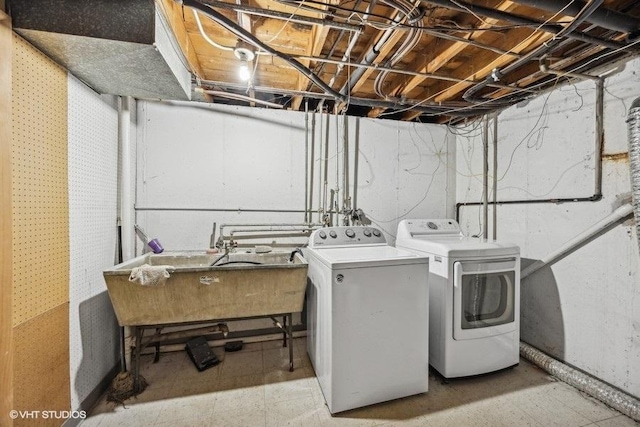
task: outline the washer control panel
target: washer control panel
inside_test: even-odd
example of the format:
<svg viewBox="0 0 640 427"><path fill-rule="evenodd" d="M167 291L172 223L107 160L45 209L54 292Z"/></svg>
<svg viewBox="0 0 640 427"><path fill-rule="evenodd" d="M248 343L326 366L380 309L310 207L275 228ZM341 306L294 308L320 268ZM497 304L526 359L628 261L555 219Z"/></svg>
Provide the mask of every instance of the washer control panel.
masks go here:
<svg viewBox="0 0 640 427"><path fill-rule="evenodd" d="M338 246L348 245L383 244L387 243L385 237L379 229L371 227L355 226L346 226L342 227L331 227L315 230L311 235L309 241L309 247Z"/></svg>

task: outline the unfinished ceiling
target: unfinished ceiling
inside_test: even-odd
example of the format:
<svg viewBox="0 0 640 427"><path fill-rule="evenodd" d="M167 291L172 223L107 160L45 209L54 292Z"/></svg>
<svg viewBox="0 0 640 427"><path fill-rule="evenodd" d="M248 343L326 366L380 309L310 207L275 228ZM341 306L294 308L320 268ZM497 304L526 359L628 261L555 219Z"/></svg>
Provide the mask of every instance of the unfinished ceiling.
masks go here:
<svg viewBox="0 0 640 427"><path fill-rule="evenodd" d="M431 122L440 122L478 116L503 108L584 73L599 73L614 62L640 54L640 0L188 0L29 0L10 0L6 3L17 32L99 92L153 99L200 99L210 102L296 110L320 110L351 115Z"/></svg>
<svg viewBox="0 0 640 427"><path fill-rule="evenodd" d="M513 104L578 73L584 73L625 57L636 56L640 51L640 2L627 0L516 0L235 0L185 0L181 2L162 0L160 5L169 19L199 88L213 102L298 110L324 108L330 111L362 116L441 122L457 117L475 116ZM249 70L249 80L240 79L239 70L243 62Z"/></svg>

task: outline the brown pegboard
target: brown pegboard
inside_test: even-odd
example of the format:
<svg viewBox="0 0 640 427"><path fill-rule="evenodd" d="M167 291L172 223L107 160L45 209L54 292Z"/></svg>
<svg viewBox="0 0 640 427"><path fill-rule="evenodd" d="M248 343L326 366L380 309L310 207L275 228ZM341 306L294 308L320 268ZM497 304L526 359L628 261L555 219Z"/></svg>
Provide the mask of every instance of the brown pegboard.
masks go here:
<svg viewBox="0 0 640 427"><path fill-rule="evenodd" d="M11 235L11 195L12 191L11 182L11 109L12 39L11 22L7 15L0 9L0 65L0 120L0 425L9 426L12 422L8 413L13 407L12 374L13 367L11 305L12 293L12 274Z"/></svg>
<svg viewBox="0 0 640 427"><path fill-rule="evenodd" d="M69 380L70 376L69 353L69 305L64 303L14 328L14 349L15 353L14 364L14 405L13 409L21 411L70 411L70 389ZM63 423L59 419L47 420L41 418L37 420L31 419L19 419L14 422L15 426L23 426L44 425L59 426Z"/></svg>
<svg viewBox="0 0 640 427"><path fill-rule="evenodd" d="M14 34L13 47L12 118L12 148L13 280L13 327L69 301L69 231L67 150L67 75L65 71L21 38Z"/></svg>

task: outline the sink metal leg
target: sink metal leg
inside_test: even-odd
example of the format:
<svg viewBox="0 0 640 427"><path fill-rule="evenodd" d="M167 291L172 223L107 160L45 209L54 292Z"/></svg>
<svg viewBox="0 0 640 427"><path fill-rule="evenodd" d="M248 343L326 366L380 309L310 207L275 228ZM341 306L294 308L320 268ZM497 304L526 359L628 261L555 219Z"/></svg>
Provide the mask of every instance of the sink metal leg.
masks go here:
<svg viewBox="0 0 640 427"><path fill-rule="evenodd" d="M288 332L287 325L287 315L284 315L283 318L283 347L287 347L287 330Z"/></svg>
<svg viewBox="0 0 640 427"><path fill-rule="evenodd" d="M141 327L134 327L135 333L134 366L134 390L137 392L140 388L139 376L140 366L140 358L142 342L143 330Z"/></svg>
<svg viewBox="0 0 640 427"><path fill-rule="evenodd" d="M288 336L289 344L289 371L292 372L294 371L293 360L293 343L292 338L293 340L292 333L292 313L291 313L289 314L288 315L289 321L286 332Z"/></svg>

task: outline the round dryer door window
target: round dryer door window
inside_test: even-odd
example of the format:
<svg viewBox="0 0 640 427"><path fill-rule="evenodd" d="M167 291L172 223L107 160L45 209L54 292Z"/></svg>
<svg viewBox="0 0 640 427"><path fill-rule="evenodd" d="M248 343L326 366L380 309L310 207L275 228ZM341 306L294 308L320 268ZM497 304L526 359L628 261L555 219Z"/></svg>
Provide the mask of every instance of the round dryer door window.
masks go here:
<svg viewBox="0 0 640 427"><path fill-rule="evenodd" d="M516 285L515 261L507 260L500 262L485 263L481 261L471 262L455 262L454 267L455 284L454 289L454 339L468 339L496 335L509 332L514 328L515 307L517 290Z"/></svg>

